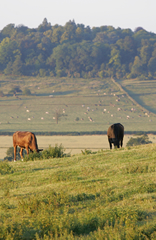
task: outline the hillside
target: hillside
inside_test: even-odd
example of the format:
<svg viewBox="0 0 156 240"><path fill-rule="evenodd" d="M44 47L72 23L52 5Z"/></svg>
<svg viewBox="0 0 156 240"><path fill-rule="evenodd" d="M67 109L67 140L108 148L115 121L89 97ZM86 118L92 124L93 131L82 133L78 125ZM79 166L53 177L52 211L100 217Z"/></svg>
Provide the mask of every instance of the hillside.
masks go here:
<svg viewBox="0 0 156 240"><path fill-rule="evenodd" d="M32 131L36 133L57 134L77 134L97 134L101 133L105 134L110 124L117 122L121 122L125 127L126 132L146 131L155 133L156 129L155 88L156 88L155 81L147 80L119 80L114 80L111 78L106 78L100 79L96 78L90 79L53 78L37 78L17 77L13 78L9 77L1 76L0 81L1 91L4 94L0 96L0 134L8 134L18 130L24 131L25 130ZM25 94L26 88L31 94Z"/></svg>
<svg viewBox="0 0 156 240"><path fill-rule="evenodd" d="M139 104L144 108L150 112L156 114L156 107L155 103L156 93L156 82L152 80L145 81L147 80L143 79L137 80L131 79L127 80L123 80L125 81L119 80L118 81L119 83L132 98Z"/></svg>
<svg viewBox="0 0 156 240"><path fill-rule="evenodd" d="M156 144L150 144L150 145L112 150L101 151L95 154L83 155L81 154L60 159L50 159L41 161L1 163L0 168L0 179L1 184L0 193L0 209L1 213L0 236L1 239L67 239L121 239L125 240L134 239L156 239L156 180L155 176L156 168Z"/></svg>

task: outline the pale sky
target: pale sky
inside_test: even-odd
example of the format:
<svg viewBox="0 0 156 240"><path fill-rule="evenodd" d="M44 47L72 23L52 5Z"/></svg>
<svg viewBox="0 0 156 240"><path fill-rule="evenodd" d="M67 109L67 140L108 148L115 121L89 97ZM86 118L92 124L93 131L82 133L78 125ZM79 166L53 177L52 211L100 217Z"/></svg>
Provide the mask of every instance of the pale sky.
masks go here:
<svg viewBox="0 0 156 240"><path fill-rule="evenodd" d="M30 28L36 28L42 23L44 18L53 25L58 24L64 26L67 21L71 20L75 20L75 24L84 24L85 26L96 27L107 25L117 28L119 27L123 29L129 28L134 31L136 27L143 27L145 30L156 33L156 0L1 0L0 9L0 31L7 25L11 23L15 24L15 26L21 25L21 24Z"/></svg>

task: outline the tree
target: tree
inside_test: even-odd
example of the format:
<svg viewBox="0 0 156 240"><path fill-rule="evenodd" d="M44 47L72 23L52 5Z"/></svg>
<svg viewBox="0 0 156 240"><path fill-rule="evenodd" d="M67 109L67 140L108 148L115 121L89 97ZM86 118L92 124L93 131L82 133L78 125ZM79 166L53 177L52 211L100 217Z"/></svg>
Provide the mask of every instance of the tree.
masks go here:
<svg viewBox="0 0 156 240"><path fill-rule="evenodd" d="M17 55L14 62L13 61L12 68L12 74L14 75L18 75L18 76L22 75L23 69L23 61L22 63L20 55Z"/></svg>
<svg viewBox="0 0 156 240"><path fill-rule="evenodd" d="M54 25L56 26L52 27L53 32L51 42L57 45L60 43L60 40L63 33L63 27L58 25Z"/></svg>
<svg viewBox="0 0 156 240"><path fill-rule="evenodd" d="M64 32L61 37L60 42L61 43L65 42L66 41L70 41L74 39L75 39L75 35L76 25L74 21L75 20L71 21L70 21L66 23L64 28Z"/></svg>
<svg viewBox="0 0 156 240"><path fill-rule="evenodd" d="M5 69L4 70L4 74L7 75L11 75L12 73L12 62L10 61L7 65Z"/></svg>
<svg viewBox="0 0 156 240"><path fill-rule="evenodd" d="M4 38L0 44L0 63L3 69L4 69L9 62L12 62L13 63L15 59L16 55L20 54L19 53L17 43L15 40L11 40L11 39L7 37L5 38Z"/></svg>
<svg viewBox="0 0 156 240"><path fill-rule="evenodd" d="M123 39L121 39L116 42L116 44L120 47L121 63L122 64L129 64L129 63L134 61L134 57L135 57L137 52L136 49L135 43L133 38L131 36L127 36Z"/></svg>
<svg viewBox="0 0 156 240"><path fill-rule="evenodd" d="M111 51L111 57L108 64L109 68L111 68L113 73L111 76L118 72L119 70L120 72L121 64L121 60L120 51L116 48L113 47ZM118 78L119 75L116 74L117 78Z"/></svg>
<svg viewBox="0 0 156 240"><path fill-rule="evenodd" d="M135 138L129 138L131 139L127 142L126 146L133 146L147 144L152 143L151 140L150 142L147 134L144 134L143 136Z"/></svg>
<svg viewBox="0 0 156 240"><path fill-rule="evenodd" d="M22 91L19 86L13 86L12 89L7 93L10 94L15 94L23 92Z"/></svg>
<svg viewBox="0 0 156 240"><path fill-rule="evenodd" d="M142 63L139 57L140 56L136 56L134 60L134 62L132 66L131 73L133 77L136 77L141 74L142 68Z"/></svg>
<svg viewBox="0 0 156 240"><path fill-rule="evenodd" d="M31 95L31 93L30 89L26 88L23 90L23 95L27 95L27 96Z"/></svg>
<svg viewBox="0 0 156 240"><path fill-rule="evenodd" d="M55 112L55 119L57 125L58 123L58 122L62 115L60 109L57 109L56 107Z"/></svg>
<svg viewBox="0 0 156 240"><path fill-rule="evenodd" d="M48 22L46 18L45 17L42 23L42 24L39 25L37 30L40 32L44 32L50 29L51 29L51 24L49 23Z"/></svg>
<svg viewBox="0 0 156 240"><path fill-rule="evenodd" d="M13 24L8 24L7 26L2 29L1 34L5 37L11 37L11 36L15 31L15 25Z"/></svg>
<svg viewBox="0 0 156 240"><path fill-rule="evenodd" d="M141 30L145 30L141 27L136 27L138 28L135 28L134 32L136 33L140 31Z"/></svg>
<svg viewBox="0 0 156 240"><path fill-rule="evenodd" d="M144 66L145 70L146 70L148 62L151 56L151 47L149 43L148 42L146 43L145 41L145 45L144 43L142 47L140 50L140 55L142 63Z"/></svg>
<svg viewBox="0 0 156 240"><path fill-rule="evenodd" d="M150 75L154 76L156 72L156 58L155 57L151 57L148 63L148 71L152 74Z"/></svg>

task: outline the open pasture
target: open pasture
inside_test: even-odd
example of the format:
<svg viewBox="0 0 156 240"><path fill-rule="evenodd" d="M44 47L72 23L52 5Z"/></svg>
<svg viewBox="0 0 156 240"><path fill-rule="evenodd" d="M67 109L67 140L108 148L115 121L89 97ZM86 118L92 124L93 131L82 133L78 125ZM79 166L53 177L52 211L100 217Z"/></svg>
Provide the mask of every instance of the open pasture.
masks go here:
<svg viewBox="0 0 156 240"><path fill-rule="evenodd" d="M109 79L104 79L100 80L94 79L89 80L85 79L24 79L10 80L5 79L0 81L2 91L7 94L11 87L17 85L23 90L26 87L30 89L33 95L29 96L25 96L17 93L16 96L2 97L0 99L0 131L5 132L21 130L22 131L26 130L36 132L46 132L50 131L57 132L81 132L106 131L111 123L120 122L125 126L125 131L156 131L156 127L155 123L156 119L156 115L149 111L145 112L137 106ZM58 124L55 122L58 115Z"/></svg>
<svg viewBox="0 0 156 240"><path fill-rule="evenodd" d="M136 80L133 79L129 80L122 80L118 81L124 88L132 98L138 102L138 103L149 111L150 111L156 114L156 106L155 102L156 96L156 81L154 80Z"/></svg>
<svg viewBox="0 0 156 240"><path fill-rule="evenodd" d="M125 240L134 239L138 240L143 239L156 239L156 180L155 176L156 170L156 144L150 144L144 146L132 147L113 150L107 150L101 151L95 154L84 155L80 154L75 156L57 159L47 159L39 161L21 162L21 161L6 163L1 162L0 168L1 172L0 177L0 210L1 214L0 225L0 238L5 240L14 239L18 240L23 239L49 239L67 239L80 240L121 239Z"/></svg>

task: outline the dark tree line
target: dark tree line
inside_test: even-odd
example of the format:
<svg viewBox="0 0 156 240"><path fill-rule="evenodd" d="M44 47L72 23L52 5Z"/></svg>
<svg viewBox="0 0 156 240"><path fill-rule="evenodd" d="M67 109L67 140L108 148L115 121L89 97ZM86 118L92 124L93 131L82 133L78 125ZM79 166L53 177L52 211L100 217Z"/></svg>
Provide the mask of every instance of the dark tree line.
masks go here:
<svg viewBox="0 0 156 240"><path fill-rule="evenodd" d="M56 25L52 26L45 18L42 23L35 30L22 25L15 27L15 24L9 24L0 31L0 73L8 75L42 76L53 76L62 77L66 76L80 78L78 77L88 78L97 77L134 78L139 77L148 79L152 78L156 78L156 34L147 31L140 27L139 27L133 32L132 30L128 29L115 28L111 26L104 26L91 28L82 24L77 24L73 21L66 22L65 26Z"/></svg>

